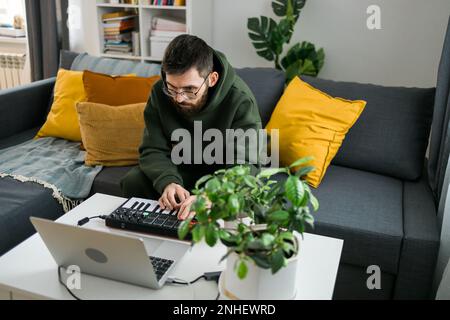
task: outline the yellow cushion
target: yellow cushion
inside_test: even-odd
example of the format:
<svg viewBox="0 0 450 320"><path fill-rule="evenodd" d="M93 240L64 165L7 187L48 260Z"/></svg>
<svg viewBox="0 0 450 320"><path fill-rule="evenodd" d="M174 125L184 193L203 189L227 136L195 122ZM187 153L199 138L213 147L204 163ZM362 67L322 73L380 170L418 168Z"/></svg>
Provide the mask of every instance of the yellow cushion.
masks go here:
<svg viewBox="0 0 450 320"><path fill-rule="evenodd" d="M122 106L112 106L87 102L78 103L76 108L79 116L80 125L83 144L86 150L85 164L89 166L101 165L106 166L130 166L138 163L139 155L139 147L142 142L143 134L145 126L144 119L144 111L146 103L133 104Z"/></svg>
<svg viewBox="0 0 450 320"><path fill-rule="evenodd" d="M116 77L89 71L85 71L83 77L84 87L86 91L86 101L90 102L115 106L147 102L154 84L160 79L160 76L155 76L147 78L143 77L134 77L120 76Z"/></svg>
<svg viewBox="0 0 450 320"><path fill-rule="evenodd" d="M271 129L279 129L280 147L280 165L287 166L300 158L310 156L314 158L308 165L314 166L316 170L306 176L306 180L312 187L318 187L322 180L330 163L337 153L349 129L354 125L366 106L366 102L361 100L351 101L340 98L334 98L313 87L296 77L292 80L278 104L266 128L269 135Z"/></svg>
<svg viewBox="0 0 450 320"><path fill-rule="evenodd" d="M86 96L83 83L83 72L79 71L72 71L61 69L58 72L54 92L54 100L49 114L45 123L38 133L36 138L49 137L55 137L77 142L81 141L81 137L80 132L77 113L75 107L77 103L86 99Z"/></svg>

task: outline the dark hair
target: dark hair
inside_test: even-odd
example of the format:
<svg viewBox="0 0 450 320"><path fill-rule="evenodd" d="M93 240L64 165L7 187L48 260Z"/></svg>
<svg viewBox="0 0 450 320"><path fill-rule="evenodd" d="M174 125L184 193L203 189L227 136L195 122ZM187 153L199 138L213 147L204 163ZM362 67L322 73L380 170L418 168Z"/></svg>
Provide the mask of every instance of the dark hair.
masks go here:
<svg viewBox="0 0 450 320"><path fill-rule="evenodd" d="M193 67L195 67L201 76L205 77L213 71L213 49L207 45L205 41L195 36L185 34L187 35L181 35L175 38L169 45L166 50L162 63L162 73L179 75L184 73Z"/></svg>

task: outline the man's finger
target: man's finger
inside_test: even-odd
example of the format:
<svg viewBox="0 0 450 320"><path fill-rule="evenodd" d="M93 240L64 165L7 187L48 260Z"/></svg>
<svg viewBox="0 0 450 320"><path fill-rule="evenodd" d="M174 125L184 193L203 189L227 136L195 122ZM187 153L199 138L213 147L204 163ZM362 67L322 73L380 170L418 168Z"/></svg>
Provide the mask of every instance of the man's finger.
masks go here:
<svg viewBox="0 0 450 320"><path fill-rule="evenodd" d="M177 191L177 195L180 201L180 203L183 203L187 198L185 191L178 189Z"/></svg>
<svg viewBox="0 0 450 320"><path fill-rule="evenodd" d="M189 214L188 219L193 218L195 217L196 213L195 211L191 211Z"/></svg>
<svg viewBox="0 0 450 320"><path fill-rule="evenodd" d="M159 206L163 209L165 209L164 200L164 193L163 196L158 200Z"/></svg>
<svg viewBox="0 0 450 320"><path fill-rule="evenodd" d="M178 205L175 199L175 191L169 191L167 196L167 200L169 203L168 209L171 210L172 210L177 207L178 207Z"/></svg>

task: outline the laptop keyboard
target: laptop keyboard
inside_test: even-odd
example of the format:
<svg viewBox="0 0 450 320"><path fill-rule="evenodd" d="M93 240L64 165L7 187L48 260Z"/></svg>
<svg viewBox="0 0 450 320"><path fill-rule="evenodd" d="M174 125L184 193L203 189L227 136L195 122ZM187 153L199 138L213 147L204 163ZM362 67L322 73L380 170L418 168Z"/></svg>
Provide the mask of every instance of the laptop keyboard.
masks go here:
<svg viewBox="0 0 450 320"><path fill-rule="evenodd" d="M174 261L156 257L150 257L151 262L153 266L158 282L159 281L169 269L174 262Z"/></svg>

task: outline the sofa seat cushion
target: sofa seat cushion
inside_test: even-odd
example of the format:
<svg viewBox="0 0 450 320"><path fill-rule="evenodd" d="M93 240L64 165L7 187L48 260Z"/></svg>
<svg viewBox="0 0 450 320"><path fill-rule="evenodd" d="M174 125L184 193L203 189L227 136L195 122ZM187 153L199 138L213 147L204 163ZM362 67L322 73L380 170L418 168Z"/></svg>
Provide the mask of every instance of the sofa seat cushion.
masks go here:
<svg viewBox="0 0 450 320"><path fill-rule="evenodd" d="M378 265L382 271L393 274L397 274L398 262L403 238L402 203L402 181L388 177L348 168L331 165L327 173L318 189L312 191L318 199L320 204L319 210L314 214L316 221L314 230L307 230L311 232L344 240L341 262L366 268L371 265Z"/></svg>
<svg viewBox="0 0 450 320"><path fill-rule="evenodd" d="M35 183L23 183L10 178L0 178L0 256L32 235L35 231L29 219L31 216L54 220L58 218L64 213L62 207L52 196L52 191L41 186Z"/></svg>
<svg viewBox="0 0 450 320"><path fill-rule="evenodd" d="M101 193L115 196L122 197L122 193L120 185L121 179L134 167L105 167L97 176L94 181L91 191L91 195L94 195L96 193Z"/></svg>

